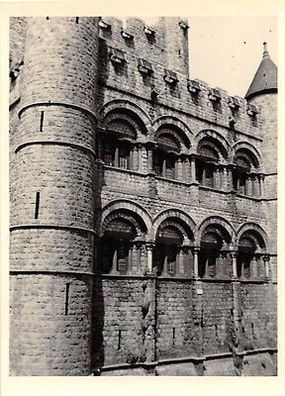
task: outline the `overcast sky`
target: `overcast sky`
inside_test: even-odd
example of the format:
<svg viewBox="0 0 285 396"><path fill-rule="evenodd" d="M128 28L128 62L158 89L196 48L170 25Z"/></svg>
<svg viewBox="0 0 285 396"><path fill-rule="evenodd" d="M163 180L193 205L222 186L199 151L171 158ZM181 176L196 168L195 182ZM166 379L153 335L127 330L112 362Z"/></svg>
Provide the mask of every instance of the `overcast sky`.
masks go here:
<svg viewBox="0 0 285 396"><path fill-rule="evenodd" d="M268 44L268 50L273 61L277 64L277 18L273 17L188 17L189 27L190 76L192 79L198 78L206 82L213 87L219 87L226 90L232 95L244 96L250 84L262 58L263 44L265 40ZM143 18L149 23L155 23L157 18Z"/></svg>

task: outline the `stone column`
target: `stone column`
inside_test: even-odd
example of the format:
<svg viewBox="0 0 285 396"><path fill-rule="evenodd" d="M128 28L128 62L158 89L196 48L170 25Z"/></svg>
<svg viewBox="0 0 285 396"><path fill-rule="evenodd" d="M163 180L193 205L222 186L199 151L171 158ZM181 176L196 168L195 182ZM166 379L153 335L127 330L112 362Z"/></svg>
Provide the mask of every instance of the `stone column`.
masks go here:
<svg viewBox="0 0 285 396"><path fill-rule="evenodd" d="M260 196L263 197L264 195L264 177L263 175L259 175L259 186Z"/></svg>
<svg viewBox="0 0 285 396"><path fill-rule="evenodd" d="M153 255L154 243L148 243L146 244L147 256L147 271L148 273L152 273L153 269Z"/></svg>
<svg viewBox="0 0 285 396"><path fill-rule="evenodd" d="M259 184L258 177L259 176L255 175L252 177L253 183L253 193L252 195L256 197L259 197Z"/></svg>
<svg viewBox="0 0 285 396"><path fill-rule="evenodd" d="M227 168L225 167L223 167L223 182L224 188L223 186L224 191L227 191L228 189L228 177Z"/></svg>
<svg viewBox="0 0 285 396"><path fill-rule="evenodd" d="M196 180L196 162L195 157L191 157L190 160L191 176L191 182L195 182Z"/></svg>
<svg viewBox="0 0 285 396"><path fill-rule="evenodd" d="M270 272L270 262L269 257L270 256L266 255L264 256L263 257L264 266L266 280L267 279L269 280L271 275Z"/></svg>
<svg viewBox="0 0 285 396"><path fill-rule="evenodd" d="M232 168L230 165L228 168L228 179L229 187L229 191L232 191L233 189L233 179Z"/></svg>
<svg viewBox="0 0 285 396"><path fill-rule="evenodd" d="M257 264L257 259L256 255L254 255L251 261L250 266L250 278L257 278L257 273L258 275L257 269L258 271Z"/></svg>
<svg viewBox="0 0 285 396"><path fill-rule="evenodd" d="M133 168L131 169L135 170L138 170L138 149L136 145L134 145L133 150L132 161L133 159L132 163L133 161Z"/></svg>
<svg viewBox="0 0 285 396"><path fill-rule="evenodd" d="M177 180L184 181L183 178L183 164L184 166L181 156L177 158Z"/></svg>
<svg viewBox="0 0 285 396"><path fill-rule="evenodd" d="M143 163L142 164L143 154L142 156L143 152L142 154L143 147L142 144L139 144L138 147L138 165L137 169L138 171L142 171Z"/></svg>
<svg viewBox="0 0 285 396"><path fill-rule="evenodd" d="M119 147L116 147L115 152L114 166L117 167L119 167Z"/></svg>
<svg viewBox="0 0 285 396"><path fill-rule="evenodd" d="M213 188L217 188L217 170L215 167L213 170Z"/></svg>
<svg viewBox="0 0 285 396"><path fill-rule="evenodd" d="M193 251L194 259L194 274L193 274L195 278L199 277L198 264L198 256L200 249L199 247L195 247Z"/></svg>
<svg viewBox="0 0 285 396"><path fill-rule="evenodd" d="M185 247L181 247L177 255L177 272L180 276L184 276L185 272L184 266L185 264L185 259L184 261L185 255Z"/></svg>
<svg viewBox="0 0 285 396"><path fill-rule="evenodd" d="M232 277L235 279L237 279L237 252L231 252L232 266Z"/></svg>
<svg viewBox="0 0 285 396"><path fill-rule="evenodd" d="M145 273L147 266L147 260L146 249L146 245L143 241L139 248L140 252L139 253L140 258L138 263L139 265L139 272L141 273Z"/></svg>
<svg viewBox="0 0 285 396"><path fill-rule="evenodd" d="M147 154L147 164L148 172L153 172L153 153L155 145L151 142L147 142L146 146Z"/></svg>
<svg viewBox="0 0 285 396"><path fill-rule="evenodd" d="M127 271L128 273L132 273L133 271L134 255L134 251L135 247L133 244L129 247L128 256L128 266Z"/></svg>

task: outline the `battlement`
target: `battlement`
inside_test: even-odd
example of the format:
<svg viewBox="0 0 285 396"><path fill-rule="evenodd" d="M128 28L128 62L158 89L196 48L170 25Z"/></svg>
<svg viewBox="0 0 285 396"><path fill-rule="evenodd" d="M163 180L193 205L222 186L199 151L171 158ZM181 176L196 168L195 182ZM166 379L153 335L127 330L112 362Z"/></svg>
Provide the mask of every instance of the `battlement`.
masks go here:
<svg viewBox="0 0 285 396"><path fill-rule="evenodd" d="M246 99L236 96L232 97L228 92L222 89L210 87L207 83L197 79L191 81L189 74L187 20L176 17L161 17L155 25L148 26L142 19L131 17L125 21L112 17L102 17L99 22L100 51L99 84L136 95L150 101L154 105L170 106L181 112L254 136L260 136L260 129L262 122L262 116L258 107L248 104ZM11 52L11 72L14 79L19 74L18 65L23 58L23 45ZM18 36L25 36L27 18L12 18L11 25ZM74 17L68 18L75 26L80 25L82 18ZM49 17L41 18L42 23L50 23L55 18Z"/></svg>
<svg viewBox="0 0 285 396"><path fill-rule="evenodd" d="M101 19L99 26L99 36L109 42L113 42L115 46L123 46L126 52L131 51L139 51L143 50L145 58L152 62L159 63L167 68L176 72L180 72L189 75L188 45L188 25L187 20L176 17L160 17L156 25L149 25L141 19L133 17L127 19L125 23L119 19L111 17L105 17Z"/></svg>

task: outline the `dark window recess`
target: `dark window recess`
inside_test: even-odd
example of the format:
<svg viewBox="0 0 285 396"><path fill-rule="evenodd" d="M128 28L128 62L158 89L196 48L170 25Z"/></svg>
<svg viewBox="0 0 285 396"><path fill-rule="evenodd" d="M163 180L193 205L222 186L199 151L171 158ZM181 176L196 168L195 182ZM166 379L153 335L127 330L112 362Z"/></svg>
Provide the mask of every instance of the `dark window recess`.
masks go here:
<svg viewBox="0 0 285 396"><path fill-rule="evenodd" d="M167 83L175 85L173 84L175 84L179 81L178 80L177 74L173 71L165 69L164 79Z"/></svg>
<svg viewBox="0 0 285 396"><path fill-rule="evenodd" d="M103 29L104 30L109 30L111 29L111 25L103 20L101 19L99 22L99 27Z"/></svg>
<svg viewBox="0 0 285 396"><path fill-rule="evenodd" d="M138 64L138 69L141 73L146 74L151 74L153 71L152 64L148 61L143 59L139 59Z"/></svg>
<svg viewBox="0 0 285 396"><path fill-rule="evenodd" d="M212 89L211 90L209 94L209 99L214 102L217 102L221 100L221 95L219 90L214 88Z"/></svg>
<svg viewBox="0 0 285 396"><path fill-rule="evenodd" d="M175 344L175 328L173 328L172 334L173 344Z"/></svg>
<svg viewBox="0 0 285 396"><path fill-rule="evenodd" d="M121 330L119 330L118 335L118 350L121 350Z"/></svg>
<svg viewBox="0 0 285 396"><path fill-rule="evenodd" d="M79 22L79 17L76 17L76 24L80 23Z"/></svg>
<svg viewBox="0 0 285 396"><path fill-rule="evenodd" d="M195 80L190 80L189 79L187 87L188 86L189 93L190 92L196 94L198 94L201 90L201 88L199 82Z"/></svg>
<svg viewBox="0 0 285 396"><path fill-rule="evenodd" d="M65 316L69 315L68 314L68 310L69 306L68 307L69 301L69 292L70 284L68 283L66 284L65 295Z"/></svg>
<svg viewBox="0 0 285 396"><path fill-rule="evenodd" d="M122 64L126 61L124 52L122 50L114 48L111 48L110 53L110 58L113 63Z"/></svg>
<svg viewBox="0 0 285 396"><path fill-rule="evenodd" d="M44 111L41 111L40 120L40 132L44 131L43 130L44 118Z"/></svg>
<svg viewBox="0 0 285 396"><path fill-rule="evenodd" d="M239 100L235 97L230 97L228 101L229 107L233 108L234 109L238 109L240 106Z"/></svg>
<svg viewBox="0 0 285 396"><path fill-rule="evenodd" d="M122 30L121 33L122 37L128 40L133 40L133 38L134 38L132 34L131 34L125 30Z"/></svg>
<svg viewBox="0 0 285 396"><path fill-rule="evenodd" d="M144 31L147 36L154 37L155 33L155 30L147 26L145 26L144 29Z"/></svg>
<svg viewBox="0 0 285 396"><path fill-rule="evenodd" d="M38 219L39 215L40 201L40 192L37 192L36 195L35 210L35 219Z"/></svg>

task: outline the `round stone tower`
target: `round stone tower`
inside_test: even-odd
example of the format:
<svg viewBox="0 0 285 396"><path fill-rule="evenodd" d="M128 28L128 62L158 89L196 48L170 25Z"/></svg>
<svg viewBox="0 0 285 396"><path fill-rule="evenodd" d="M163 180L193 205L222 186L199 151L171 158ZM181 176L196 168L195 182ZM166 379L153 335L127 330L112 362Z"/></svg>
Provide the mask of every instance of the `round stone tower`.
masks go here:
<svg viewBox="0 0 285 396"><path fill-rule="evenodd" d="M10 363L11 375L88 375L91 371L91 299L92 295L94 239L95 131L95 109L98 54L98 18L52 18L28 18L25 46L23 81L15 162L12 181L10 270L11 268Z"/></svg>
<svg viewBox="0 0 285 396"><path fill-rule="evenodd" d="M264 175L264 196L267 206L267 228L270 244L269 248L271 255L270 260L273 280L276 280L276 262L277 248L276 244L277 238L277 152L277 67L271 59L268 52L266 43L262 43L264 47L262 60L259 66L252 82L247 92L246 97L249 103L257 106L260 110L261 126L263 141L261 147L263 161Z"/></svg>

